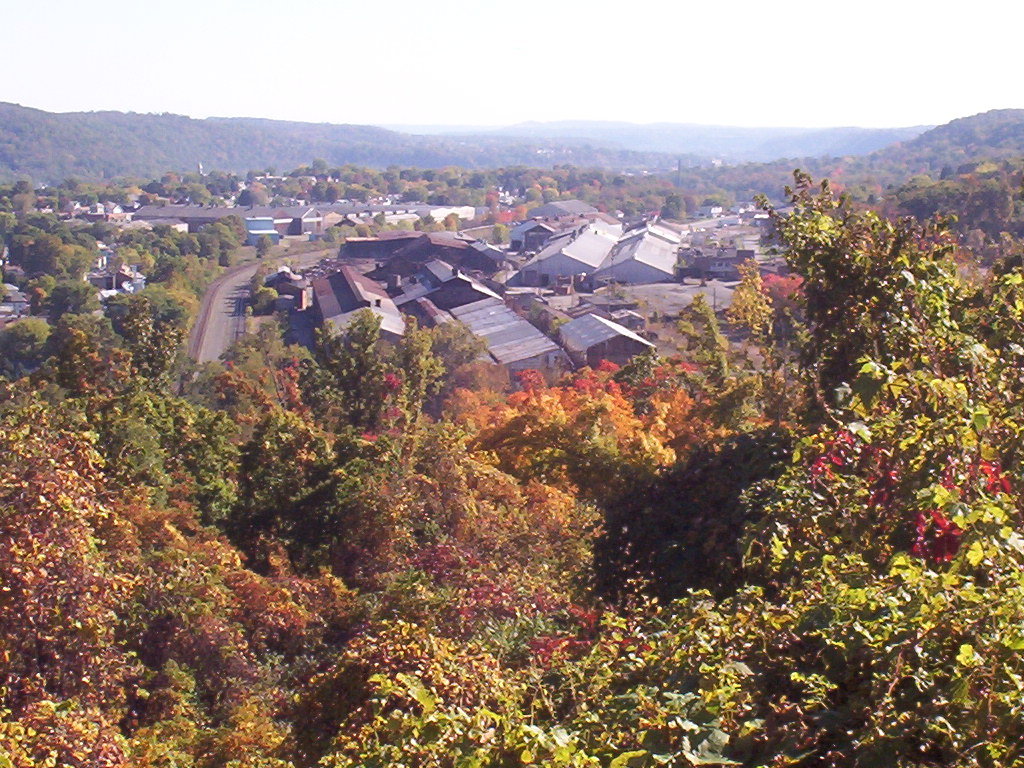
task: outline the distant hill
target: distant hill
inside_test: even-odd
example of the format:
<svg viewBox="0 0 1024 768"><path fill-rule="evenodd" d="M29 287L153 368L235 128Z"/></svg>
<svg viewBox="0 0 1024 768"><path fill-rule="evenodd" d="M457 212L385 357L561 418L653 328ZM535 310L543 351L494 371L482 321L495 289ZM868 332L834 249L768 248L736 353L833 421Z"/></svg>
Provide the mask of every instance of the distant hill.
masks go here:
<svg viewBox="0 0 1024 768"><path fill-rule="evenodd" d="M945 166L956 171L961 165L982 160L992 160L1024 156L1024 109L1000 109L954 120L926 131L916 138L875 152L863 164L871 167L888 166L918 173L940 172Z"/></svg>
<svg viewBox="0 0 1024 768"><path fill-rule="evenodd" d="M484 129L459 128L451 126L412 126L395 128L424 135L516 137L525 140L591 141L607 147L637 151L692 155L735 162L765 162L787 157L803 157L863 155L894 143L909 140L927 130L930 126L878 129L847 127L818 129L800 128L756 128L670 123L639 124L624 122L563 121L559 122L528 122L500 128Z"/></svg>
<svg viewBox="0 0 1024 768"><path fill-rule="evenodd" d="M264 168L291 169L321 158L333 165L354 164L376 167L395 165L433 168L454 165L472 168L517 165L548 166L563 163L597 167L652 170L673 167L676 158L659 154L593 146L587 141L527 140L496 136L473 138L416 136L365 125L319 124L244 118L212 118L199 120L177 115L110 112L54 113L0 102L0 179L25 175L37 182L59 181L67 177L100 178L158 175L168 170L191 170L201 162L208 168L239 172Z"/></svg>
<svg viewBox="0 0 1024 768"><path fill-rule="evenodd" d="M446 134L432 134L428 125L417 135L374 126L295 122L250 118L211 118L199 120L177 115L110 112L53 113L0 102L0 179L27 176L39 184L69 178L154 177L168 170L192 170L201 162L206 168L239 172L270 168L287 171L320 158L332 165L354 164L380 168L392 165L432 168L454 165L469 168L570 165L642 172L671 170L681 158L686 170L680 177L684 187L723 189L744 197L752 191L781 189L793 167L801 167L819 175L844 175L847 182L899 184L914 174L929 173L983 159L1024 156L1024 110L997 110L957 120L934 128L861 129L736 128L663 123L644 125L616 122L526 123L511 127L462 133L445 125ZM733 161L721 168L708 167L712 157Z"/></svg>

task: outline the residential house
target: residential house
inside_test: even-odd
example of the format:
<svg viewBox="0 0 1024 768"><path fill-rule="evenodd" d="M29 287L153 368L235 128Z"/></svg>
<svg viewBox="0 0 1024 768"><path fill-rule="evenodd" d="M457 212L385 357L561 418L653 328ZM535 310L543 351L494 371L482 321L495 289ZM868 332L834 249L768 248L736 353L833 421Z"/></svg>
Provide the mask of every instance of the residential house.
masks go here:
<svg viewBox="0 0 1024 768"><path fill-rule="evenodd" d="M623 366L635 355L655 348L652 343L622 325L592 313L573 319L558 328L559 338L575 365L595 367L604 359Z"/></svg>
<svg viewBox="0 0 1024 768"><path fill-rule="evenodd" d="M122 264L118 269L114 270L108 268L91 270L86 276L87 281L105 295L112 295L116 293L138 293L146 287L146 278L137 266Z"/></svg>
<svg viewBox="0 0 1024 768"><path fill-rule="evenodd" d="M130 214L126 213L122 206L116 203L110 202L99 202L90 206L80 213L81 217L90 221L125 222L130 219Z"/></svg>
<svg viewBox="0 0 1024 768"><path fill-rule="evenodd" d="M6 283L0 284L0 316L7 318L11 318L20 317L29 313L30 309L30 302L26 294L15 285Z"/></svg>

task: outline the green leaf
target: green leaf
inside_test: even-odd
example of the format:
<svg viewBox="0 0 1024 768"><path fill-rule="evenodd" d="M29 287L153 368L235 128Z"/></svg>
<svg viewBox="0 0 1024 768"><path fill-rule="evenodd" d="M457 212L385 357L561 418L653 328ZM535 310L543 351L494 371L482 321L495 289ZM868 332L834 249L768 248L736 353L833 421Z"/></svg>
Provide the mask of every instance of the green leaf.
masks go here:
<svg viewBox="0 0 1024 768"><path fill-rule="evenodd" d="M990 412L986 407L980 406L973 411L972 418L972 423L976 432L980 433L986 429L990 423Z"/></svg>
<svg viewBox="0 0 1024 768"><path fill-rule="evenodd" d="M965 667L975 667L981 664L982 661L971 644L962 644L956 657L957 663Z"/></svg>
<svg viewBox="0 0 1024 768"><path fill-rule="evenodd" d="M627 768L632 765L634 765L633 760L645 757L649 754L647 750L633 750L621 754L614 758L609 764L609 768Z"/></svg>
<svg viewBox="0 0 1024 768"><path fill-rule="evenodd" d="M424 686L420 680L414 676L402 673L396 676L406 687L409 693L423 708L425 714L430 714L436 709L436 700Z"/></svg>
<svg viewBox="0 0 1024 768"><path fill-rule="evenodd" d="M972 543L967 552L967 561L973 566L977 566L984 560L986 555L985 550L981 543L977 541Z"/></svg>

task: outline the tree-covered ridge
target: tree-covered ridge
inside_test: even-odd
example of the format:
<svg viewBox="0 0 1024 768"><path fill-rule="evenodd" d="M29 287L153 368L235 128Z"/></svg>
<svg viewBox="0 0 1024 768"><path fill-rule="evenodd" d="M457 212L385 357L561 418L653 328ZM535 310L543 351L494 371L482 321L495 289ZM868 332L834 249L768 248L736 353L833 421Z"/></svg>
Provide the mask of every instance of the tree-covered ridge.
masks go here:
<svg viewBox="0 0 1024 768"><path fill-rule="evenodd" d="M673 165L674 157L599 147L583 142L531 141L488 136L474 142L404 134L370 126L318 124L241 118L214 118L199 120L177 115L109 112L51 113L0 102L0 180L26 176L40 183L52 183L71 176L99 179L123 176L155 176L170 170L180 172L195 169L201 162L207 169L240 172L256 169L296 167L316 157L337 165L356 164L380 168L390 165L433 167L457 165L473 168L523 164L546 165L565 163L588 166L663 168Z"/></svg>
<svg viewBox="0 0 1024 768"><path fill-rule="evenodd" d="M707 301L697 300L676 318L682 341L678 356L584 369L553 383L526 371L511 391L477 360L480 349L454 327L417 328L389 347L368 312L342 337L320 336L313 353L285 345L270 324L170 392L165 339L140 306L107 335L86 314L70 325L65 346L28 375L4 382L0 413L0 756L12 765L255 767L354 766L1011 766L1023 764L1022 539L1024 272L1008 263L998 274L967 274L963 246L941 223L885 219L797 176L788 213L770 212L792 275L766 278L746 267L724 330Z"/></svg>
<svg viewBox="0 0 1024 768"><path fill-rule="evenodd" d="M456 166L479 170L522 165L543 168L570 165L621 171L656 172L690 190L704 194L723 192L743 202L758 194L777 195L795 164L859 190L858 196L865 199L920 173L937 173L945 166L1024 155L1024 110L997 110L959 119L873 152L861 152L856 141L841 156L831 149L830 131L809 132L806 138L767 140L758 157L770 155L773 146L781 160L712 166L708 159L720 153L677 151L632 151L606 140L553 136L513 136L497 132L447 136L408 134L370 126L319 124L246 118L213 118L197 120L178 115L101 112L56 114L0 102L0 179L31 178L37 183L54 183L72 176L91 180L121 177L149 177L194 170L200 162L206 169L240 173L252 170L296 168L318 157L334 166L357 165L378 169L390 166L417 166L431 169ZM684 136L699 129L687 126Z"/></svg>

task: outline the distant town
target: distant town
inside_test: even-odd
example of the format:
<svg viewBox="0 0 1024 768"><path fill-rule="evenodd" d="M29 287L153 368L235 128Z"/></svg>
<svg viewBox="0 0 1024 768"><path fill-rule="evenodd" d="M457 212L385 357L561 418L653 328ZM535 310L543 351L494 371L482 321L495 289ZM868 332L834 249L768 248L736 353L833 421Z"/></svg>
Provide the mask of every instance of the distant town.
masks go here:
<svg viewBox="0 0 1024 768"><path fill-rule="evenodd" d="M674 316L698 294L705 294L717 312L728 307L741 263L753 259L765 275L785 272L784 261L770 257L761 244L768 216L751 205L702 205L680 221L649 214L604 211L577 199L555 200L528 208L507 206L500 224L481 224L494 217L492 209L465 205L432 205L388 199L258 205L242 184L232 205L201 205L164 200L152 203L72 202L59 211L43 210L75 227L102 222L115 237L96 243L95 257L82 277L102 306L118 295L137 294L148 285L144 266L119 255L119 232L143 232L197 235L230 218L244 227L243 245L255 249L260 258L273 253L287 262L250 284L245 301L199 316L192 351L198 360L216 360L240 333L264 316L282 313L291 317L292 340L311 346L316 326L342 333L358 311L368 310L379 318L384 339L401 338L409 316L425 327L457 322L487 343L487 359L512 374L532 368L552 375L607 360L620 364L644 350L674 351ZM0 323L8 324L33 313L24 285L31 276L4 251L5 279ZM232 324L236 332L207 333L206 323ZM318 261L289 259L289 254L319 253Z"/></svg>

